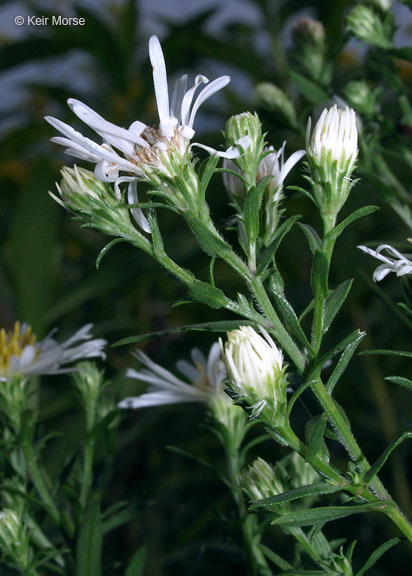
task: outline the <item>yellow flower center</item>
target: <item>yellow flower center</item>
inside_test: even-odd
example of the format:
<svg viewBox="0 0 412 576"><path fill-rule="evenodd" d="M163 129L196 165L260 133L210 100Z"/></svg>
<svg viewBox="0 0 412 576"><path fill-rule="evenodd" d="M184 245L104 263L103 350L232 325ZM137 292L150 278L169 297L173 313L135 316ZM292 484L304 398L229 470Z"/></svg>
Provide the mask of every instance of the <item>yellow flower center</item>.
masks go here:
<svg viewBox="0 0 412 576"><path fill-rule="evenodd" d="M11 359L13 356L17 357L21 356L25 347L34 344L36 340L36 336L32 334L31 327L27 326L25 330L21 331L20 322L16 322L13 329L7 332L3 329L0 330L0 373L7 373L9 368Z"/></svg>

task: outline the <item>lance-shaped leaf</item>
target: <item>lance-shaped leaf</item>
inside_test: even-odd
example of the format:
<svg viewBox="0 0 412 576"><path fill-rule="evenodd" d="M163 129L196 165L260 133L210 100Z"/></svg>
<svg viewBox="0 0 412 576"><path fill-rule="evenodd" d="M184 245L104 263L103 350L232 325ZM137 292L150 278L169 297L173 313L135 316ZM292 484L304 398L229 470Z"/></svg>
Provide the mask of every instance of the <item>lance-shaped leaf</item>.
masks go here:
<svg viewBox="0 0 412 576"><path fill-rule="evenodd" d="M265 498L255 502L250 506L249 510L255 510L268 507L282 503L291 501L302 498L334 493L340 490L340 487L331 485L331 484L324 482L320 482L311 485L307 485L292 489L286 492ZM293 515L287 515L280 517L283 518L288 517ZM310 524L314 524L314 522L310 522Z"/></svg>
<svg viewBox="0 0 412 576"><path fill-rule="evenodd" d="M243 216L246 233L250 244L255 244L258 237L259 237L260 221L260 211L264 189L263 187L257 186L249 189L246 195L244 206L244 212Z"/></svg>
<svg viewBox="0 0 412 576"><path fill-rule="evenodd" d="M376 511L382 512L388 510L389 507L395 507L394 501L380 501L363 504L350 506L334 506L313 508L308 510L302 510L280 516L271 522L272 525L277 525L289 527L295 527L321 524L356 514L367 512Z"/></svg>
<svg viewBox="0 0 412 576"><path fill-rule="evenodd" d="M263 251L258 260L257 265L257 275L262 274L269 265L274 257L279 246L286 234L291 230L293 226L301 216L299 215L295 215L288 218L276 231L271 242L267 248Z"/></svg>
<svg viewBox="0 0 412 576"><path fill-rule="evenodd" d="M288 562L282 558L277 554L270 549L265 546L261 544L260 543L259 548L267 558L273 562L276 566L282 570L293 570L293 566Z"/></svg>
<svg viewBox="0 0 412 576"><path fill-rule="evenodd" d="M102 535L102 526L100 508L100 503L98 499L94 497L88 504L79 532L76 545L76 572L77 576L101 576L101 557L103 540Z"/></svg>
<svg viewBox="0 0 412 576"><path fill-rule="evenodd" d="M328 352L321 357L312 370L313 373L320 369L332 358L341 351L346 349L349 345L356 341L361 335L365 334L359 330L356 330L346 337L337 344L331 348Z"/></svg>
<svg viewBox="0 0 412 576"><path fill-rule="evenodd" d="M276 291L272 291L272 295L275 301L277 308L282 319L290 334L300 345L304 350L311 351L311 347L301 326L293 308L284 296Z"/></svg>
<svg viewBox="0 0 412 576"><path fill-rule="evenodd" d="M362 576L368 570L389 550L400 542L400 538L396 537L384 543L380 546L374 551L360 570L356 574L356 576Z"/></svg>
<svg viewBox="0 0 412 576"><path fill-rule="evenodd" d="M353 280L351 279L339 284L336 288L328 297L325 304L324 319L324 333L328 330L334 318L339 311L343 304L348 294L352 284Z"/></svg>
<svg viewBox="0 0 412 576"><path fill-rule="evenodd" d="M298 225L304 233L306 238L308 242L309 247L313 255L314 255L316 251L321 250L322 244L321 239L318 234L314 229L314 228L307 224L299 223Z"/></svg>
<svg viewBox="0 0 412 576"><path fill-rule="evenodd" d="M401 436L390 444L385 450L372 467L365 473L364 478L365 482L369 483L375 476L386 462L389 456L395 448L401 444L404 440L412 438L412 432L404 432Z"/></svg>
<svg viewBox="0 0 412 576"><path fill-rule="evenodd" d="M310 420L307 424L305 429L305 433L307 437L308 445L308 450L306 455L306 459L309 463L313 461L316 456L320 453L324 461L329 461L329 454L325 442L323 440L327 423L327 418L326 414L322 414Z"/></svg>
<svg viewBox="0 0 412 576"><path fill-rule="evenodd" d="M335 368L330 377L326 385L327 390L331 395L334 389L334 388L345 370L357 348L364 337L365 337L366 333L360 333L357 338L351 342L347 346L342 353Z"/></svg>
<svg viewBox="0 0 412 576"><path fill-rule="evenodd" d="M365 206L356 210L342 222L337 226L333 230L330 234L331 238L337 239L342 233L348 225L360 218L379 210L379 207L375 206Z"/></svg>
<svg viewBox="0 0 412 576"><path fill-rule="evenodd" d="M410 380L404 377L398 376L389 376L384 379L386 380L406 388L412 391L412 380Z"/></svg>
<svg viewBox="0 0 412 576"><path fill-rule="evenodd" d="M209 322L195 324L185 325L173 328L137 335L128 337L120 340L113 344L114 347L118 346L131 344L153 338L153 337L164 336L181 332L196 331L225 332L229 332L240 327L246 325L255 327L257 323L248 320L240 319L238 320L233 320Z"/></svg>
<svg viewBox="0 0 412 576"><path fill-rule="evenodd" d="M142 576L144 568L146 552L146 548L141 546L134 554L129 562L125 572L124 571L124 576Z"/></svg>
<svg viewBox="0 0 412 576"><path fill-rule="evenodd" d="M313 104L317 105L325 102L330 98L326 91L320 87L311 80L299 73L295 71L290 71L289 74L292 81L296 86L304 97Z"/></svg>
<svg viewBox="0 0 412 576"><path fill-rule="evenodd" d="M385 349L378 349L376 350L369 350L363 351L359 354L362 355L388 355L405 357L412 358L412 352L406 351L401 351Z"/></svg>

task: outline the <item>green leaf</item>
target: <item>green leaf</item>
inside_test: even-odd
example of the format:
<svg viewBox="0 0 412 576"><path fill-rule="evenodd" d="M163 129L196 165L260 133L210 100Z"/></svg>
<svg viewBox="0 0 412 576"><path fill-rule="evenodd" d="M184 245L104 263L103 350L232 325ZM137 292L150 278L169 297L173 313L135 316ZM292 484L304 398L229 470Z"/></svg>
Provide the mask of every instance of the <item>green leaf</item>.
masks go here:
<svg viewBox="0 0 412 576"><path fill-rule="evenodd" d="M142 506L129 504L126 508L124 508L117 512L104 519L102 523L102 533L105 534L116 528L125 524L135 519L142 511Z"/></svg>
<svg viewBox="0 0 412 576"><path fill-rule="evenodd" d="M371 555L363 566L356 574L356 576L362 576L368 570L389 550L400 542L402 539L395 537L379 546Z"/></svg>
<svg viewBox="0 0 412 576"><path fill-rule="evenodd" d="M322 242L321 239L315 230L309 225L301 223L298 223L298 225L304 233L308 242L311 251L313 255L315 252L321 250L322 246Z"/></svg>
<svg viewBox="0 0 412 576"><path fill-rule="evenodd" d="M403 434L389 445L371 468L365 473L364 477L364 481L369 484L383 466L394 449L402 443L406 439L412 439L412 432L404 432Z"/></svg>
<svg viewBox="0 0 412 576"><path fill-rule="evenodd" d="M76 576L101 576L101 559L103 539L102 534L102 526L100 510L100 503L98 498L93 498L88 504L80 527L76 545Z"/></svg>
<svg viewBox="0 0 412 576"><path fill-rule="evenodd" d="M292 81L297 87L303 96L310 102L315 105L319 104L324 103L329 99L328 93L321 88L311 80L297 72L292 70L289 74Z"/></svg>
<svg viewBox="0 0 412 576"><path fill-rule="evenodd" d="M365 334L359 330L356 330L346 337L337 344L331 348L328 352L321 357L313 368L313 372L322 368L327 361L328 361L341 351L346 349L349 345L356 341L361 335Z"/></svg>
<svg viewBox="0 0 412 576"><path fill-rule="evenodd" d="M360 333L358 337L354 341L350 342L341 355L338 362L329 379L326 385L327 391L331 395L337 383L345 370L357 348L366 335L366 333Z"/></svg>
<svg viewBox="0 0 412 576"><path fill-rule="evenodd" d="M392 501L381 501L364 504L349 506L334 506L313 508L308 510L302 510L280 516L271 522L272 525L278 525L288 527L295 527L321 524L356 514L373 511L383 511L395 505Z"/></svg>
<svg viewBox="0 0 412 576"><path fill-rule="evenodd" d="M312 292L324 301L328 295L328 289L327 280L329 268L328 261L326 256L324 252L320 250L316 250L313 259L313 263L311 277Z"/></svg>
<svg viewBox="0 0 412 576"><path fill-rule="evenodd" d="M406 351L399 351L383 349L379 349L375 350L368 350L360 352L360 355L374 355L376 354L381 355L389 355L405 357L412 358L412 352Z"/></svg>
<svg viewBox="0 0 412 576"><path fill-rule="evenodd" d="M340 490L340 487L329 484L325 482L320 482L315 484L303 486L290 490L286 492L265 498L255 502L248 508L251 510L256 510L277 504L292 501L297 499L319 495L335 493ZM284 518L285 516L280 517Z"/></svg>
<svg viewBox="0 0 412 576"><path fill-rule="evenodd" d="M296 222L300 219L301 215L296 215L288 218L276 231L273 237L272 241L267 248L263 251L258 260L257 265L257 270L256 274L261 275L265 270L272 260L275 255L278 248L285 235L289 232Z"/></svg>
<svg viewBox="0 0 412 576"><path fill-rule="evenodd" d="M348 225L360 218L379 210L379 207L371 205L372 206L365 206L356 210L342 222L331 231L330 236L336 240L345 229Z"/></svg>
<svg viewBox="0 0 412 576"><path fill-rule="evenodd" d="M214 173L217 165L219 161L219 157L216 155L212 155L202 164L200 172L201 174L199 186L199 194L203 204L205 198L207 188Z"/></svg>
<svg viewBox="0 0 412 576"><path fill-rule="evenodd" d="M312 419L307 423L305 431L307 435L308 445L308 450L306 455L306 459L309 463L314 460L319 453L328 453L324 440L324 435L327 423L327 417L324 413Z"/></svg>
<svg viewBox="0 0 412 576"><path fill-rule="evenodd" d="M261 544L260 543L259 548L268 559L279 568L283 570L293 570L293 566L270 549L265 546Z"/></svg>
<svg viewBox="0 0 412 576"><path fill-rule="evenodd" d="M352 285L353 280L351 279L338 285L328 297L325 304L324 319L324 333L328 330L334 318L339 311L343 304L349 292Z"/></svg>
<svg viewBox="0 0 412 576"><path fill-rule="evenodd" d="M274 299L280 315L291 336L300 344L302 348L310 352L312 351L311 347L292 307L285 297L280 293L273 290L272 295Z"/></svg>
<svg viewBox="0 0 412 576"><path fill-rule="evenodd" d="M259 237L260 221L260 211L264 189L260 186L250 188L247 193L244 204L244 223L247 236L250 244L255 244L258 237Z"/></svg>
<svg viewBox="0 0 412 576"><path fill-rule="evenodd" d="M142 576L144 568L146 553L146 548L141 546L134 554L129 562L125 572L124 571L124 576Z"/></svg>
<svg viewBox="0 0 412 576"><path fill-rule="evenodd" d="M155 337L168 335L182 332L193 331L229 332L243 325L252 326L257 326L254 322L242 319L238 320L218 321L201 323L181 326L154 332L128 337L118 341L113 344L114 347L140 342Z"/></svg>
<svg viewBox="0 0 412 576"><path fill-rule="evenodd" d="M107 244L106 245L100 252L96 260L96 269L99 269L100 265L101 262L103 258L112 247L117 244L122 242L126 242L128 241L124 238L115 238Z"/></svg>
<svg viewBox="0 0 412 576"><path fill-rule="evenodd" d="M389 376L384 378L386 380L406 388L412 391L412 381L404 377L396 376Z"/></svg>
<svg viewBox="0 0 412 576"><path fill-rule="evenodd" d="M40 160L36 166L30 176L29 182L15 199L15 207L12 215L10 239L10 274L12 278L16 298L17 308L14 312L21 320L29 323L40 338L46 330L45 319L51 301L53 274L55 268L58 227L58 212L55 203L51 201L47 193L54 185L54 176L46 160Z"/></svg>
<svg viewBox="0 0 412 576"><path fill-rule="evenodd" d="M212 285L202 281L198 280L194 280L188 287L189 296L198 302L206 304L212 308L218 309L227 306L228 301L222 290Z"/></svg>

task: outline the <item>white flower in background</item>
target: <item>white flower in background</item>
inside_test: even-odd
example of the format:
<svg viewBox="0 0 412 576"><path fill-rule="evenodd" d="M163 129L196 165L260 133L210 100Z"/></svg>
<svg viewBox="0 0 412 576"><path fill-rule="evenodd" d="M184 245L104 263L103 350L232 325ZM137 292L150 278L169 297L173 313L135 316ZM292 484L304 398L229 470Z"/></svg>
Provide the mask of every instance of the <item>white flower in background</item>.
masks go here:
<svg viewBox="0 0 412 576"><path fill-rule="evenodd" d="M359 249L368 254L383 262L375 271L373 275L373 279L375 282L381 280L386 277L389 273L394 272L398 277L410 274L412 274L412 254L403 254L391 246L384 243L375 250L370 249L365 246L358 246Z"/></svg>
<svg viewBox="0 0 412 576"><path fill-rule="evenodd" d="M182 380L164 368L154 362L140 350L133 355L146 367L141 370L128 369L127 376L150 384L148 391L139 396L126 398L117 405L121 408L130 408L134 409L153 406L189 402L202 402L209 403L219 396L224 395L222 382L225 377L225 369L220 357L219 345L215 343L211 348L207 360L199 350L195 348L191 351L192 363L183 360L177 361L177 368L185 377L187 381Z"/></svg>
<svg viewBox="0 0 412 576"><path fill-rule="evenodd" d="M36 374L42 375L62 373L73 369L63 366L81 359L96 357L106 358L103 349L107 342L102 339L93 339L90 331L92 324L85 325L66 341L58 345L52 336L54 331L49 334L44 340L37 342L28 325L17 322L13 330L6 332L3 328L0 332L0 381L9 381L15 376L28 376Z"/></svg>
<svg viewBox="0 0 412 576"><path fill-rule="evenodd" d="M165 62L159 40L156 36L151 36L149 43L149 55L153 70L154 85L159 119L159 128L149 126L137 120L127 128L119 127L107 121L86 105L75 99L68 99L68 105L77 116L104 140L99 144L81 134L65 123L53 117L46 117L47 121L63 135L51 140L66 147L66 153L96 164L95 173L98 179L105 182L114 182L116 194L120 197L119 185L125 182L129 183L154 177L160 173L170 175L173 168L170 157L186 160L186 156L191 148L191 140L195 133L193 126L197 111L205 100L228 84L230 80L230 76L222 76L211 82L203 75L196 76L193 86L187 89L187 75L183 76L176 82L170 104ZM197 144L212 153L225 157L236 157L240 152L234 147L226 152L218 152L208 147ZM129 202L136 202L135 190L129 189ZM194 100L195 91L201 84L206 85Z"/></svg>
<svg viewBox="0 0 412 576"><path fill-rule="evenodd" d="M248 404L252 409L252 416L258 416L267 405L270 409L271 413L275 416L276 411L284 407L286 400L286 383L283 366L283 355L267 332L261 326L260 330L262 335L258 334L251 326L243 326L228 333L228 339L224 346L220 340L221 352L227 371L228 379L233 391L241 398L245 399Z"/></svg>

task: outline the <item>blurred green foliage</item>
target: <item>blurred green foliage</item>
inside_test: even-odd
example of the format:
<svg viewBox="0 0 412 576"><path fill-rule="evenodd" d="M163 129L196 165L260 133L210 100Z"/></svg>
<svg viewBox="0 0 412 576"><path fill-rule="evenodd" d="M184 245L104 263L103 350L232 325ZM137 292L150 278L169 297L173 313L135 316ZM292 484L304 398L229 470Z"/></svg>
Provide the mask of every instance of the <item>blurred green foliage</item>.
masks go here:
<svg viewBox="0 0 412 576"><path fill-rule="evenodd" d="M0 141L0 251L0 325L9 326L17 319L29 322L40 337L56 326L69 334L88 321L95 323L95 333L113 342L128 335L220 318L219 312L187 306L171 307L182 295L179 287L143 254L134 252L130 246L118 245L105 257L98 272L93 262L107 239L83 229L49 199L48 192L59 178L59 168L66 162L57 146L48 142L53 133L42 117L49 113L77 126L64 101L69 97L81 99L111 122L126 126L138 119L150 124L157 122L147 47L150 30L144 30L139 1L126 0L105 5L106 20L83 5L71 5L74 14L87 20L85 27L49 27L36 34L27 33L13 43L4 38L0 50L1 75L25 65L61 66L61 81L27 82L24 99L8 103L8 126ZM366 204L377 204L382 210L349 229L338 243L332 278L334 284L355 276L355 286L332 338L344 337L348 325L368 330L367 347L405 349L409 346L408 327L390 308L400 297L398 280L388 279L383 290L369 281L374 264L356 250L357 244L373 241L403 241L412 232L398 213L411 203L411 123L398 103L395 73L409 95L412 70L410 58L390 61L394 77L381 77L382 53L346 43L342 17L352 3L345 0L249 0L259 15L257 26L241 20L235 10L232 19L216 30L212 24L220 9L218 3L188 19L171 22L160 19L165 31L162 41L170 78L181 72L201 72L213 78L227 69L234 79L216 105L208 103L202 124L206 133L209 121L222 130L227 116L254 108L251 89L260 82L272 82L287 93L297 109L298 126L292 130L273 112L259 108L269 143L278 148L287 139L287 152L304 147L305 120L336 95L344 99L347 82L366 79L372 88L383 87L381 123L365 118L365 137L379 142L378 148L399 181L408 183L401 189L388 177L385 187L374 176L373 160L360 157L358 175L363 179L351 196L347 212ZM107 565L119 558L127 559L142 545L147 546L147 575L244 574L238 549L221 528L232 523L228 494L211 473L167 450L165 445L175 445L195 454L206 453L216 462L222 457L212 437L197 426L202 416L201 408L190 405L141 411L126 416L112 452L115 460L109 473L111 487L105 506L128 498L141 509L136 521L113 532L103 554ZM404 392L383 381L384 376L403 371L400 358L366 356L353 362L337 395L353 419L353 427L371 461L378 457L386 443L398 433L401 420L412 420L412 407L405 402ZM67 462L67 438L79 437L79 420L63 380L50 384L43 380L40 409L50 430L57 428L66 435L50 444L50 467L63 467ZM327 59L334 72L326 85L309 77L296 58L291 45L291 23L304 13L321 20L326 32ZM288 238L278 263L286 280L286 291L297 310L303 310L308 299L309 251L297 229ZM161 213L163 236L169 238L168 250L181 265L205 275L204 262L188 231L177 225L174 215ZM390 536L388 526L365 517L328 526L329 535L339 537L347 532L362 542L359 558L365 560L377 541ZM409 486L412 481L412 451L405 444L382 474L396 497L411 513ZM177 358L187 357L192 344L192 337L183 334L145 343L146 349L161 364L172 366ZM138 384L127 382L122 374L133 361L126 348L109 350L108 371L113 381L116 400L138 391ZM215 220L223 225L232 214L222 184L216 180L209 200ZM319 225L313 206L291 191L285 203L287 214L300 213L313 227ZM375 576L393 573L393 566L409 566L410 556L402 545L386 555L374 572ZM234 292L238 282L222 267L217 268L216 277ZM275 527L271 533L280 552L288 556L288 541ZM222 141L217 129L203 135L202 142L218 147ZM48 15L37 1L20 2L33 14ZM262 452L271 460L283 454L282 449L267 444ZM103 474L108 446L98 445L98 462ZM70 53L82 56L65 69L61 63ZM199 334L195 345L208 347L212 337ZM287 184L303 184L297 173ZM88 78L86 84L77 81L79 74ZM393 206L393 188L399 203Z"/></svg>

